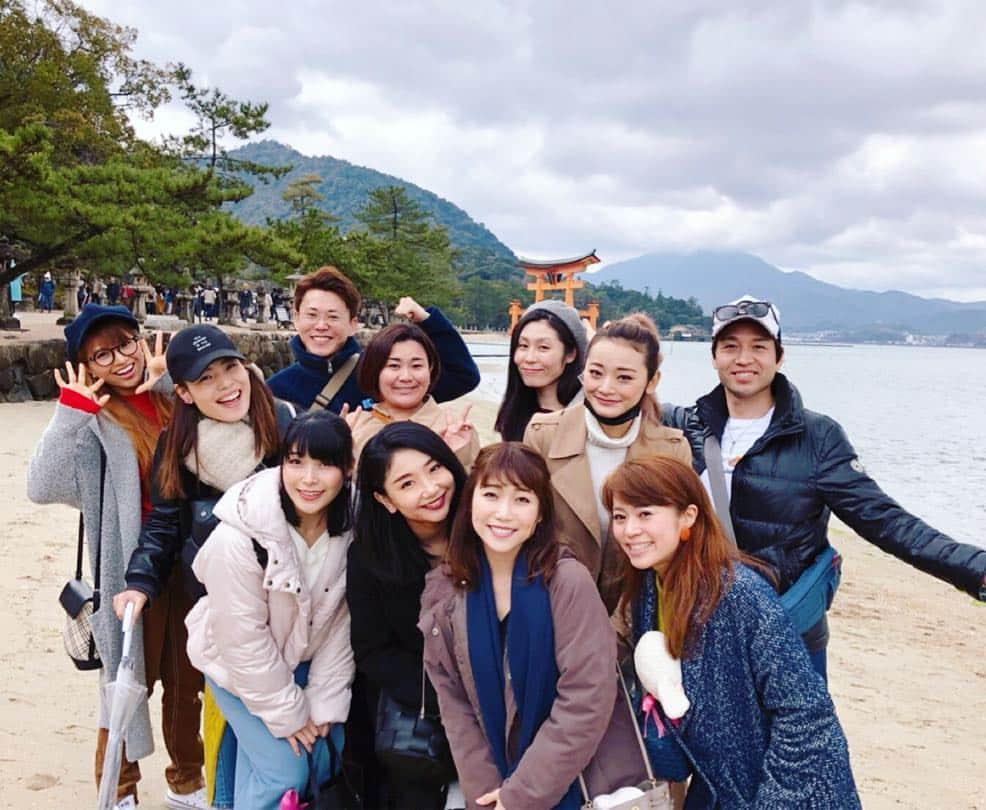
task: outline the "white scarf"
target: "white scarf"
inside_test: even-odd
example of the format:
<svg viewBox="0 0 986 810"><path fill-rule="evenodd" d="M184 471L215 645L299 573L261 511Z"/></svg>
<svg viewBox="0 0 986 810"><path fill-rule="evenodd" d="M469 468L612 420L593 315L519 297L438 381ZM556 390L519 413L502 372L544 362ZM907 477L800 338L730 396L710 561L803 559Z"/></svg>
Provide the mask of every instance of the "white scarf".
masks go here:
<svg viewBox="0 0 986 810"><path fill-rule="evenodd" d="M196 448L185 457L185 465L202 482L223 492L236 483L250 476L256 469L262 460L255 448L255 438L253 428L246 422L228 423L202 417L198 424Z"/></svg>

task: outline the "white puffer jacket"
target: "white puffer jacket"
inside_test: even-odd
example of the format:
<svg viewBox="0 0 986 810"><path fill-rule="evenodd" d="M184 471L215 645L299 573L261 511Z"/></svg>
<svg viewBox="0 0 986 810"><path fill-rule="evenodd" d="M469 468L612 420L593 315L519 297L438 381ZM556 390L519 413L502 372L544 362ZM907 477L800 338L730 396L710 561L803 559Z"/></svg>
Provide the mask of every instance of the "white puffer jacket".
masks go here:
<svg viewBox="0 0 986 810"><path fill-rule="evenodd" d="M265 470L228 489L213 511L221 521L197 555L192 570L208 591L185 618L189 633L188 652L191 663L220 686L240 698L249 711L263 720L273 736L284 737L299 730L310 717L316 724L344 722L348 716L355 667L350 641L350 618L345 598L347 550L352 534L330 538L330 550L313 589L308 588L279 498L280 467ZM299 663L312 660L306 689L296 686L292 675ZM252 540L256 540L269 553L266 571L259 564Z"/></svg>

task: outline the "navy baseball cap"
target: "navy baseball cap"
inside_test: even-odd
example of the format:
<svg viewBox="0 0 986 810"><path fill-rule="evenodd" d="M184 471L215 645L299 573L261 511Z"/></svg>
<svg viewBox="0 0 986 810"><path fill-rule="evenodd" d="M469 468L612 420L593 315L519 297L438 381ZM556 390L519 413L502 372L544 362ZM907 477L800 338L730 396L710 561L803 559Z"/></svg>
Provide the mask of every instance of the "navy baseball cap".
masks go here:
<svg viewBox="0 0 986 810"><path fill-rule="evenodd" d="M127 307L120 305L109 306L90 303L84 306L79 314L64 329L66 344L66 352L70 361L74 363L78 361L78 353L87 333L97 325L108 320L122 321L135 330L139 331L139 323Z"/></svg>
<svg viewBox="0 0 986 810"><path fill-rule="evenodd" d="M172 380L176 384L195 381L202 375L209 364L218 359L229 357L246 362L246 358L236 347L228 335L216 326L205 324L189 326L173 335L166 350L166 358L167 368Z"/></svg>

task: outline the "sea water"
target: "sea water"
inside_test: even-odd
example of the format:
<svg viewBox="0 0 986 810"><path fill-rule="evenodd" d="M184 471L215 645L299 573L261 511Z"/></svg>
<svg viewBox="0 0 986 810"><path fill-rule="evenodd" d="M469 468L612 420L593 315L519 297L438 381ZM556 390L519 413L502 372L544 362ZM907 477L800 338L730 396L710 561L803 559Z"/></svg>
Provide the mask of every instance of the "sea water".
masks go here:
<svg viewBox="0 0 986 810"><path fill-rule="evenodd" d="M800 391L805 407L832 416L846 431L868 473L906 509L957 540L986 547L986 410L983 393L986 382L986 350L872 345L835 346L787 344L782 370ZM711 364L710 343L664 342L662 375L658 390L661 401L687 405L710 390L718 381ZM483 378L478 394L497 403L502 397L506 382L507 344L473 343L469 347L483 364Z"/></svg>

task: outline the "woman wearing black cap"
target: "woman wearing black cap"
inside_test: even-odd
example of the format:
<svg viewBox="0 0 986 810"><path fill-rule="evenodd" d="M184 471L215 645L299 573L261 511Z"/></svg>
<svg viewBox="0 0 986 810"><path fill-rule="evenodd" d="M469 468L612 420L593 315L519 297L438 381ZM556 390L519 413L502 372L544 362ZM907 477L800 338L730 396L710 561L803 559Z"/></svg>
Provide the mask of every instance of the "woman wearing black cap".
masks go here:
<svg viewBox="0 0 986 810"><path fill-rule="evenodd" d="M204 592L190 569L195 554L218 523L212 514L212 507L230 486L260 469L277 465L281 433L294 414L292 407L275 401L261 378L247 367L246 360L223 330L209 324L190 326L174 335L165 354L176 395L172 420L160 437L152 465L152 511L140 531L140 537L126 571L126 589L114 597L114 608L121 617L128 601L134 603L136 615L149 601L153 607L176 567L182 569L186 588L197 598ZM212 731L207 722L205 738L210 759L219 751L222 725ZM224 792L212 790L211 804L216 807L232 806ZM226 787L225 774L220 765L214 785Z"/></svg>
<svg viewBox="0 0 986 810"><path fill-rule="evenodd" d="M54 373L61 392L55 413L33 455L28 472L28 495L36 503L65 503L81 510L89 542L91 569L99 571L100 592L111 595L123 587L125 567L150 509L150 469L160 431L171 416L171 397L151 389L165 371L159 335L154 354L139 336L139 325L126 307L88 304L66 329L66 374ZM162 680L163 734L172 761L166 771L169 807L205 807L202 772L203 752L198 733L201 677L187 660L184 618L190 605L178 578L167 583L153 608L146 611L133 639L135 659L144 662L146 685ZM129 726L118 787L118 808L135 806L140 771L137 761L154 750L146 703ZM119 664L119 624L107 606L92 615L92 629L101 661L101 679L112 680ZM108 715L103 706L96 755L96 778L100 778L106 742Z"/></svg>

